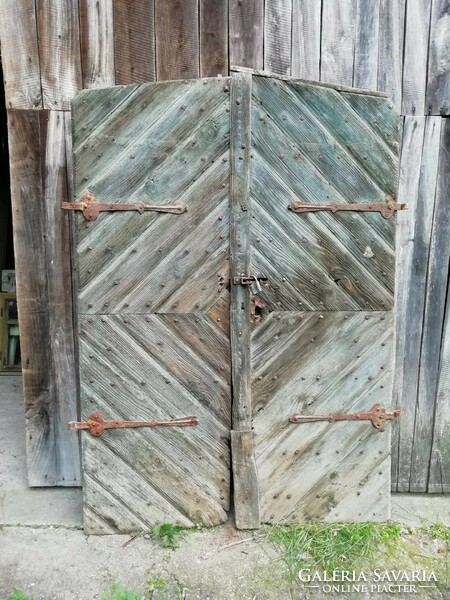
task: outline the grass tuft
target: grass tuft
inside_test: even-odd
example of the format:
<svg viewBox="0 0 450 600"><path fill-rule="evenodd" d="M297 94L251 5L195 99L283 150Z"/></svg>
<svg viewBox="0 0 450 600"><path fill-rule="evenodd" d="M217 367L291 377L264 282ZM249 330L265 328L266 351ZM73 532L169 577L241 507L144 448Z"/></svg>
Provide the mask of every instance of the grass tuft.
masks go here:
<svg viewBox="0 0 450 600"><path fill-rule="evenodd" d="M102 594L101 600L142 600L142 594L137 594L126 589L118 583L113 583L109 591Z"/></svg>
<svg viewBox="0 0 450 600"><path fill-rule="evenodd" d="M155 538L159 539L162 547L174 549L178 548L179 544L181 538L185 532L184 528L174 525L170 523L168 523L152 528L152 533Z"/></svg>
<svg viewBox="0 0 450 600"><path fill-rule="evenodd" d="M289 580L292 586L296 581L299 570L307 566L330 572L336 569L348 569L365 563L381 551L392 554L398 545L401 537L401 526L397 524L380 524L368 522L359 524L331 524L316 523L305 525L273 526L266 530L270 540L280 547L283 552L283 559L287 567Z"/></svg>
<svg viewBox="0 0 450 600"><path fill-rule="evenodd" d="M27 596L20 590L16 588L13 588L13 593L9 596L8 596L7 600L29 600L31 599Z"/></svg>

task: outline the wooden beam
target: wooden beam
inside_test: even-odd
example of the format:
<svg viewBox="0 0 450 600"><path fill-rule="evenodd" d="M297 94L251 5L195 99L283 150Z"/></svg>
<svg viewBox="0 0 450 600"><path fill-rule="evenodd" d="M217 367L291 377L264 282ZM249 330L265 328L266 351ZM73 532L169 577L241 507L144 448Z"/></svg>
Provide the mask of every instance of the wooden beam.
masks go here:
<svg viewBox="0 0 450 600"><path fill-rule="evenodd" d="M432 447L428 486L428 493L450 493L450 415L448 405L450 394L450 299L447 291L445 322L442 337L436 404L434 410ZM439 171L436 192L436 203L441 207L441 211L446 210L446 220L448 220L450 195L450 119L442 119L442 125L440 145ZM448 244L448 225L445 233L442 227L441 238L447 250ZM431 422L430 414L427 419ZM442 279L446 276L441 274Z"/></svg>
<svg viewBox="0 0 450 600"><path fill-rule="evenodd" d="M21 109L42 108L42 96L35 2L34 0L1 0L0 4L1 14L0 25L1 55L7 108Z"/></svg>
<svg viewBox="0 0 450 600"><path fill-rule="evenodd" d="M112 86L115 82L114 75L114 33L113 0L104 0L100 3L96 0L79 0L80 18L81 60L83 88L92 88Z"/></svg>
<svg viewBox="0 0 450 600"><path fill-rule="evenodd" d="M429 40L428 77L428 81L426 101L427 110L428 114L437 115L450 115L450 54L449 50L450 42L450 3L446 0L432 0L431 26Z"/></svg>
<svg viewBox="0 0 450 600"><path fill-rule="evenodd" d="M356 21L354 69L353 83L356 87L370 89L377 89L378 77L379 31L380 0L372 0L368 3L363 0L358 0L356 15Z"/></svg>
<svg viewBox="0 0 450 600"><path fill-rule="evenodd" d="M181 2L177 0L155 0L156 53L157 80L170 80L194 78L199 77L199 43L198 10L198 0L185 0Z"/></svg>
<svg viewBox="0 0 450 600"><path fill-rule="evenodd" d="M321 30L321 3L316 0L293 0L292 13L292 51L291 68L292 76L303 79L320 80Z"/></svg>
<svg viewBox="0 0 450 600"><path fill-rule="evenodd" d="M264 10L264 4L263 0L247 0L243 2L240 0L230 0L230 64L258 69L262 69L264 61L263 50Z"/></svg>
<svg viewBox="0 0 450 600"><path fill-rule="evenodd" d="M228 74L228 0L200 0L200 77L211 77Z"/></svg>
<svg viewBox="0 0 450 600"><path fill-rule="evenodd" d="M115 63L115 74L116 84L122 85L155 81L156 75L155 52L155 12L154 0L135 0L131 2L120 0L113 0L114 6L114 41Z"/></svg>
<svg viewBox="0 0 450 600"><path fill-rule="evenodd" d="M67 197L67 187L65 163L64 114L60 112L38 111L9 111L10 155L15 254L17 270L17 290L25 398L28 478L30 486L81 485L78 438L68 435L67 422L77 416L77 390L76 386L73 341L70 257L68 246L67 217L61 214L60 202Z"/></svg>
<svg viewBox="0 0 450 600"><path fill-rule="evenodd" d="M398 482L397 491L410 491L411 467L417 416L419 409L418 398L421 345L423 333L423 319L427 289L427 269L429 260L436 187L441 118L437 117L427 117L425 130L416 206L413 210L414 218L413 240L408 263L409 271L403 281L406 293L400 317L404 322L404 339L398 359L402 362L401 374L402 380L400 393L396 397L396 407L402 410L399 428ZM402 270L400 264L398 271Z"/></svg>
<svg viewBox="0 0 450 600"><path fill-rule="evenodd" d="M230 324L233 396L232 403L232 425L231 446L233 470L236 524L238 528L256 528L260 526L259 511L259 495L255 461L253 455L251 382L250 329L250 294L247 286L233 284L233 276L250 273L250 223L251 217L250 194L251 110L251 93L252 75L248 73L237 73L232 75L231 92L231 141L230 152L231 178L230 201L230 263L231 297Z"/></svg>
<svg viewBox="0 0 450 600"><path fill-rule="evenodd" d="M387 92L396 107L397 111L401 113L402 95L403 44L404 38L405 0L398 0L394 2L391 0L380 0L379 33L378 81L377 89Z"/></svg>
<svg viewBox="0 0 450 600"><path fill-rule="evenodd" d="M291 69L292 24L292 0L276 0L266 3L264 18L264 68L273 72L284 75L291 75Z"/></svg>
<svg viewBox="0 0 450 600"><path fill-rule="evenodd" d="M78 2L74 0L61 0L55 4L54 0L36 0L38 24L39 50L42 86L43 102L44 108L58 110L70 110L70 102L76 92L82 88L81 58Z"/></svg>
<svg viewBox="0 0 450 600"><path fill-rule="evenodd" d="M322 31L321 54L321 81L349 86L353 85L353 74L355 39L356 0L322 0Z"/></svg>
<svg viewBox="0 0 450 600"><path fill-rule="evenodd" d="M408 0L406 7L405 38L404 51L402 115L425 115L425 98L427 75L428 45L429 35L431 0Z"/></svg>

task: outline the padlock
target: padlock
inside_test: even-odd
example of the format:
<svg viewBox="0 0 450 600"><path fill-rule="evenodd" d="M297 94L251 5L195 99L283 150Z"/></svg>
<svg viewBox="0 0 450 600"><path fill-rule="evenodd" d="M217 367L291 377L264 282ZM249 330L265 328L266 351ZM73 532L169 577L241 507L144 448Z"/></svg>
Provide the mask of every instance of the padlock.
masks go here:
<svg viewBox="0 0 450 600"><path fill-rule="evenodd" d="M262 289L259 279L255 277L253 281L251 282L250 286L250 290L253 295L256 295L260 293Z"/></svg>

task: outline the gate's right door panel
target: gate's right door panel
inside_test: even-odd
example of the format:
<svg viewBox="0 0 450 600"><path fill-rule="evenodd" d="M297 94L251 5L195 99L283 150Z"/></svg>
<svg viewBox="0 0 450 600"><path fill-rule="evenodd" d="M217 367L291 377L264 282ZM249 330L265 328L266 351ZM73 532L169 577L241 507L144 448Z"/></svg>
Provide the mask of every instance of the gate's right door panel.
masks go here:
<svg viewBox="0 0 450 600"><path fill-rule="evenodd" d="M398 119L387 99L368 95L343 93L332 89L254 76L252 82L251 127L252 151L250 179L251 235L251 274L268 278L259 295L262 304L253 318L251 345L251 387L256 468L258 473L260 518L262 522L298 521L316 519L331 521L385 520L389 515L390 465L390 431L380 432L368 421L325 422L294 424L288 421L293 414L316 415L369 411L376 402L390 410L391 392L392 313L395 266L395 217L388 219L376 212L310 212L297 214L287 209L292 201L310 204L381 203L387 195L395 198L398 173Z"/></svg>

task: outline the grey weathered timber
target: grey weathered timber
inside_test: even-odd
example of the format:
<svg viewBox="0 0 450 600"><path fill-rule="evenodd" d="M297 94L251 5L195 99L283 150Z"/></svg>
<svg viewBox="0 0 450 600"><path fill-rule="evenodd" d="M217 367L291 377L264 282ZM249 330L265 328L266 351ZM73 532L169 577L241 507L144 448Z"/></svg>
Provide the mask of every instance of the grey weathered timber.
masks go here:
<svg viewBox="0 0 450 600"><path fill-rule="evenodd" d="M405 8L406 0L398 0L394 2L391 0L380 0L379 35L378 82L376 88L387 92L389 96L395 105L398 112L401 113L402 97L403 46L404 36Z"/></svg>
<svg viewBox="0 0 450 600"><path fill-rule="evenodd" d="M263 313L254 320L251 341L251 384L255 453L262 522L292 522L316 519L331 521L385 520L388 516L390 479L389 432L378 434L373 427L356 423L315 423L295 425L288 421L294 412L306 415L368 411L376 401L390 407L392 379L393 298L395 266L395 219L387 220L370 213L292 213L286 209L293 198L306 203L359 202L382 201L387 193L397 196L398 150L398 121L388 100L293 81L254 76L252 84L251 237L251 274L268 277L258 296ZM367 106L373 100L378 123L372 124L374 113Z"/></svg>
<svg viewBox="0 0 450 600"><path fill-rule="evenodd" d="M420 356L420 366L412 453L410 482L409 491L414 492L427 492L431 449L433 437L433 430L438 381L441 340L443 329L450 255L450 195L449 178L450 166L449 129L442 124L433 219L428 263L427 282Z"/></svg>
<svg viewBox="0 0 450 600"><path fill-rule="evenodd" d="M56 469L56 485L68 486L81 485L81 473L79 441L67 428L67 422L78 417L78 394L74 353L74 333L73 328L71 244L69 225L69 216L60 209L59 200L68 199L69 190L66 166L66 143L65 114L60 111L50 111L41 122L41 142L43 150L44 175L43 190L47 221L46 238L47 277L49 316L51 371L51 387L54 406L54 418Z"/></svg>
<svg viewBox="0 0 450 600"><path fill-rule="evenodd" d="M250 292L248 286L236 285L232 282L235 276L250 275L250 225L252 214L250 199L251 106L252 77L250 73L236 73L232 75L231 104L231 134L230 149L231 171L230 202L230 267L231 281L230 330L233 395L231 448L232 456L236 523L239 528L256 528L260 525L258 484L253 454L251 377L250 362Z"/></svg>
<svg viewBox="0 0 450 600"><path fill-rule="evenodd" d="M44 109L65 110L70 109L70 102L76 92L82 88L79 18L78 3L73 0L61 0L56 6L53 0L36 0L39 44L39 53L41 69L41 80Z"/></svg>
<svg viewBox="0 0 450 600"><path fill-rule="evenodd" d="M431 0L407 0L406 13L404 51L403 84L402 115L425 115L425 100L427 76L427 66Z"/></svg>
<svg viewBox="0 0 450 600"><path fill-rule="evenodd" d="M397 273L395 293L395 328L396 334L394 371L396 375L393 384L393 403L399 407L403 396L403 387L407 374L408 366L403 360L405 349L405 345L409 330L409 325L405 317L408 313L408 292L410 288L412 251L414 246L414 236L415 220L425 127L427 117L416 117L408 116L404 118L398 201L408 203L408 210L399 212L397 220L397 235L396 239L397 255ZM395 422L392 428L392 491L398 491L399 450L400 422ZM415 402L410 401L410 411L414 409Z"/></svg>
<svg viewBox="0 0 450 600"><path fill-rule="evenodd" d="M389 407L391 379L390 358L393 327L390 313L357 311L320 311L275 311L255 329L252 338L252 392L254 399L254 430L256 446L256 460L260 490L261 518L263 522L300 522L312 520L337 521L383 521L389 517L389 491L390 479L389 432L380 433L367 422L311 423L296 425L289 422L289 416L297 413L306 415L366 411L377 401Z"/></svg>
<svg viewBox="0 0 450 600"><path fill-rule="evenodd" d="M293 25L292 18L292 0L276 0L266 3L264 14L264 69L276 73L287 75L291 75L291 65L292 29Z"/></svg>
<svg viewBox="0 0 450 600"><path fill-rule="evenodd" d="M80 35L82 78L83 88L91 88L111 86L115 84L114 61L114 27L113 0L105 0L101 3L96 0L80 0L79 6L80 18Z"/></svg>
<svg viewBox="0 0 450 600"><path fill-rule="evenodd" d="M2 0L0 7L1 11L0 26L1 53L2 67L4 75L5 98L7 108L20 109L42 108L42 95L40 73L40 59L39 55L35 0L24 0L20 2L13 0Z"/></svg>
<svg viewBox="0 0 450 600"><path fill-rule="evenodd" d="M355 41L355 21L357 0L322 0L322 24L321 47L321 80L328 83L333 83L351 86L353 82L353 72Z"/></svg>
<svg viewBox="0 0 450 600"><path fill-rule="evenodd" d="M444 328L442 332L441 353L439 364L438 385L433 423L433 441L428 482L428 491L432 493L450 493L450 470L448 466L450 461L450 422L448 406L449 399L450 331L450 304L447 290ZM450 122L447 118L442 124L440 150L439 169L436 192L436 207L446 211L444 226L447 220L449 211L448 206L450 195ZM443 245L444 252L448 250L448 227L444 235L443 226L439 223L439 240ZM442 285L443 281L439 281L438 285Z"/></svg>
<svg viewBox="0 0 450 600"><path fill-rule="evenodd" d="M450 115L450 4L448 0L433 0L432 5L431 22L429 42L428 69L428 80L426 100L426 107L428 114L435 115Z"/></svg>
<svg viewBox="0 0 450 600"><path fill-rule="evenodd" d="M200 46L200 77L208 77L228 74L228 1L217 2L216 0L200 0L199 5L199 24Z"/></svg>
<svg viewBox="0 0 450 600"><path fill-rule="evenodd" d="M372 0L368 3L364 0L358 0L356 18L356 25L354 59L354 70L353 83L356 87L372 89L376 89L378 81L379 36L380 0Z"/></svg>
<svg viewBox="0 0 450 600"><path fill-rule="evenodd" d="M292 28L291 75L303 79L320 80L321 9L321 3L314 0L293 0L292 9Z"/></svg>
<svg viewBox="0 0 450 600"><path fill-rule="evenodd" d="M264 4L263 0L247 0L243 2L239 0L229 0L229 50L230 64L243 66L255 69L262 69L264 61L263 48L264 16Z"/></svg>
<svg viewBox="0 0 450 600"><path fill-rule="evenodd" d="M398 359L403 361L403 382L396 400L396 406L404 411L399 426L398 491L410 491L411 461L417 410L421 344L423 333L423 315L425 308L427 277L427 269L429 258L435 198L441 119L437 117L427 118L422 153L422 162L417 197L413 235L414 243L411 249L409 280L405 300L406 312L401 316L405 321L405 338L401 357Z"/></svg>
<svg viewBox="0 0 450 600"><path fill-rule="evenodd" d="M85 481L85 530L93 532L131 531L167 521L189 526L200 522L210 526L226 520L229 505L231 401L229 318L229 192L230 78L159 83L84 92L73 101L74 133L75 193L78 200L88 188L100 201L181 204L188 208L184 214L116 212L103 213L91 224L76 214L79 275L79 321L82 418L97 410L111 420L163 420L194 415L199 420L196 427L110 430L97 440L82 432Z"/></svg>
<svg viewBox="0 0 450 600"><path fill-rule="evenodd" d="M198 0L185 0L181 2L177 0L155 0L156 53L156 64L157 80L194 78L199 76L199 45Z"/></svg>
<svg viewBox="0 0 450 600"><path fill-rule="evenodd" d="M114 43L115 77L116 84L125 84L144 83L156 80L155 47L154 0L135 0L131 2L125 2L121 0L114 0Z"/></svg>
<svg viewBox="0 0 450 600"><path fill-rule="evenodd" d="M18 300L20 319L26 419L28 481L30 486L80 485L78 437L68 436L67 420L77 419L77 394L74 363L69 235L66 216L61 215L58 199L67 195L65 159L64 114L60 112L10 111L9 125L15 141L11 155L11 174L16 257L23 267L18 274Z"/></svg>

